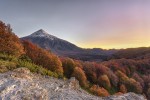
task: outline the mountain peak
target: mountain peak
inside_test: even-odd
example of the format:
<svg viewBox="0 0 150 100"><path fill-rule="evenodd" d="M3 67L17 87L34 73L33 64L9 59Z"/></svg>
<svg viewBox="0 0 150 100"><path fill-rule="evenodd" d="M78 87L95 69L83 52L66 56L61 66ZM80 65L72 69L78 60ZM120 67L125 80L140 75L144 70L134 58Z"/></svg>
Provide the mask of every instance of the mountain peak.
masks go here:
<svg viewBox="0 0 150 100"><path fill-rule="evenodd" d="M32 37L41 37L50 38L52 40L57 37L54 36L49 34L45 31L42 29L39 30L35 32L30 35Z"/></svg>
<svg viewBox="0 0 150 100"><path fill-rule="evenodd" d="M43 35L47 35L48 33L42 29L39 30L31 34L31 36L35 36L36 34L36 36Z"/></svg>
<svg viewBox="0 0 150 100"><path fill-rule="evenodd" d="M35 32L39 32L48 34L45 30L41 29Z"/></svg>

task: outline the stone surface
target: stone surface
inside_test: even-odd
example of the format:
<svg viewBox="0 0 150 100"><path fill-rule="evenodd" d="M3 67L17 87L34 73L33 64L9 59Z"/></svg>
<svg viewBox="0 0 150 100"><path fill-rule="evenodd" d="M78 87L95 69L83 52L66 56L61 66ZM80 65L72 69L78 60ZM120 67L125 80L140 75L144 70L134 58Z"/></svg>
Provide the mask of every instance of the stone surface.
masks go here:
<svg viewBox="0 0 150 100"><path fill-rule="evenodd" d="M92 94L89 94L80 88L78 81L74 78L70 78L72 79L66 81L59 79L58 79L51 77L46 77L39 75L31 73L30 72L28 69L24 68L19 68L12 71L1 74L0 75L0 100L146 100L143 96L132 93L128 93L120 96L111 96L103 98L91 95Z"/></svg>

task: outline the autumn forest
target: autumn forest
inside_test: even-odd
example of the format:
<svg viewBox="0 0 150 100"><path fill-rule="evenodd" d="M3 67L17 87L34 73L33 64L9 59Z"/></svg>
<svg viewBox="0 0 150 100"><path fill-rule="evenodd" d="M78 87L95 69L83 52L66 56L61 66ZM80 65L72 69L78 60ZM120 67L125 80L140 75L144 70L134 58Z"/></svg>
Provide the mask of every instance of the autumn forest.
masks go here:
<svg viewBox="0 0 150 100"><path fill-rule="evenodd" d="M58 56L54 54L49 50L43 49L29 41L25 40L20 40L12 31L12 27L11 29L10 25L6 25L4 22L0 21L0 71L1 73L20 67L25 67L29 68L32 72L44 75L52 76L58 78L66 80L72 77L74 77L78 80L81 87L85 90L92 94L99 96L119 95L122 94L129 92L133 92L135 93L144 95L146 98L150 99L150 47L133 48L120 50L103 61L99 62L78 60L67 57Z"/></svg>

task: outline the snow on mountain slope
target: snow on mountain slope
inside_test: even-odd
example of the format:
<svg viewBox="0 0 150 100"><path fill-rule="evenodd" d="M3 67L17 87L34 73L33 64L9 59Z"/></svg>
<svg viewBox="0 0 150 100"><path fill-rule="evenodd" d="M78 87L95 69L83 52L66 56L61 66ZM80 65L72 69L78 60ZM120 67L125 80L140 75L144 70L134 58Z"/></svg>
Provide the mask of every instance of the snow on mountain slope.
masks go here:
<svg viewBox="0 0 150 100"><path fill-rule="evenodd" d="M28 36L33 37L43 37L48 38L52 40L55 40L53 39L58 38L56 37L51 35L46 32L42 29L39 30L35 32Z"/></svg>

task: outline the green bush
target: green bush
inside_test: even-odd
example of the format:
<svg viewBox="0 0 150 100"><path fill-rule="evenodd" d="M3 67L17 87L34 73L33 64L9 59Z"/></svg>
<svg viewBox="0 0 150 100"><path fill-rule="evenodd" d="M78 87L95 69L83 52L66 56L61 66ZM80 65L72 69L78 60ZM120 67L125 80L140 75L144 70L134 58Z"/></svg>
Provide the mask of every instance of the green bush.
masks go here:
<svg viewBox="0 0 150 100"><path fill-rule="evenodd" d="M0 73L7 72L8 71L16 68L16 63L12 62L13 61L8 61L0 60Z"/></svg>
<svg viewBox="0 0 150 100"><path fill-rule="evenodd" d="M18 58L14 56L6 54L7 53L0 53L0 58L1 60L8 61L17 62Z"/></svg>
<svg viewBox="0 0 150 100"><path fill-rule="evenodd" d="M37 65L31 62L33 61L28 57L25 55L24 55L20 57L19 58L14 56L2 53L0 53L0 73L7 72L7 71L15 69L19 67L24 67L28 68L31 72L38 73L42 75L46 75L58 78L62 78L63 77L62 75L58 75L58 74L51 71L47 69L42 67L42 66Z"/></svg>
<svg viewBox="0 0 150 100"><path fill-rule="evenodd" d="M51 72L51 71L46 69L41 66L36 65L33 63L23 60L18 60L17 68L18 67L24 67L28 68L31 72L38 73L42 75L46 75L56 77L57 79L58 76L59 75L53 72Z"/></svg>

